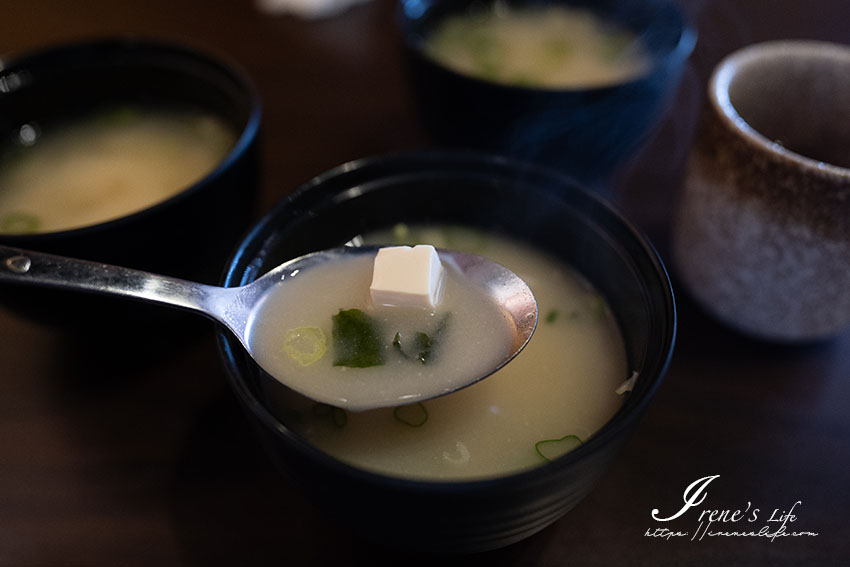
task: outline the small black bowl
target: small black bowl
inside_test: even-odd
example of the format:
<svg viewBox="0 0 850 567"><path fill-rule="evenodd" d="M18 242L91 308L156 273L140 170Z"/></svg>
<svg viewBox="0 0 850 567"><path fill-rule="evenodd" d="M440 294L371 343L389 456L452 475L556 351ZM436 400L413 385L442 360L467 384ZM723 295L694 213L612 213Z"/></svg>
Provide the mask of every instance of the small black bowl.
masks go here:
<svg viewBox="0 0 850 567"><path fill-rule="evenodd" d="M210 113L226 121L238 138L228 155L205 177L165 201L114 220L70 230L25 234L0 234L0 244L131 267L179 277L214 282L235 241L242 235L254 216L259 174L258 134L261 118L261 103L253 82L241 67L223 55L190 45L132 37L115 37L57 46L4 58L0 70L0 136L7 140L17 137L22 127L36 128L45 132L75 117L85 115L114 104L138 104L142 106L185 107ZM22 314L61 324L92 319L92 315L110 315L117 304L121 313L151 311L151 307L128 307L107 298L83 298L64 292L24 289L10 284L2 289L2 303ZM177 150L173 159L182 159Z"/></svg>
<svg viewBox="0 0 850 567"><path fill-rule="evenodd" d="M346 464L318 450L280 420L264 385L267 379L234 338L222 331L218 340L231 385L273 461L346 526L352 526L367 537L402 548L438 552L474 552L500 547L525 538L553 522L576 504L591 489L631 433L661 381L671 357L676 329L675 303L665 268L646 238L605 203L556 173L501 158L465 153L431 152L392 155L352 162L318 177L270 211L237 248L224 278L226 287L249 283L282 261L312 251L337 246L364 232L404 223L458 224L493 231L524 241L569 263L585 275L607 299L624 336L629 366L641 375L620 411L598 432L576 450L533 470L480 481L432 482L405 479L367 471Z"/></svg>
<svg viewBox="0 0 850 567"><path fill-rule="evenodd" d="M592 11L602 22L609 22L632 32L641 39L651 59L650 68L637 78L613 85L582 88L540 88L500 83L459 73L438 62L425 52L425 43L435 28L448 17L488 5L491 0L400 0L398 22L408 60L409 73L421 111L423 124L437 144L446 146L482 149L537 162L559 169L589 185L602 185L636 149L658 121L677 86L686 60L695 45L696 35L676 5L668 0L509 0L503 4L512 7L526 7L552 4Z"/></svg>

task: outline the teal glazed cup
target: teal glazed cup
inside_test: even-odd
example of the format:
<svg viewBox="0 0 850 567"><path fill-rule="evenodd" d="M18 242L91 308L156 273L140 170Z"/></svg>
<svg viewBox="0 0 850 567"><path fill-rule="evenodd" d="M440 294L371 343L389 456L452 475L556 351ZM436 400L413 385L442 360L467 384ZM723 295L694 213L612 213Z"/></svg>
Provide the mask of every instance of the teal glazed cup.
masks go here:
<svg viewBox="0 0 850 567"><path fill-rule="evenodd" d="M710 81L707 104L687 168L681 201L678 205L672 232L674 266L691 295L712 315L743 334L765 340L783 342L815 341L833 335L850 324L850 104L850 47L816 41L779 41L753 45L732 54L719 64Z"/></svg>

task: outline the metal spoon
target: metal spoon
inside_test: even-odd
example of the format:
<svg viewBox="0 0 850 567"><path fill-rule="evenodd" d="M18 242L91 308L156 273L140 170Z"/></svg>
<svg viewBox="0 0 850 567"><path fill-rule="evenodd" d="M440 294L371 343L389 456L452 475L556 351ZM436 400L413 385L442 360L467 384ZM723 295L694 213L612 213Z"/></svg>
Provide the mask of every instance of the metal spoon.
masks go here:
<svg viewBox="0 0 850 567"><path fill-rule="evenodd" d="M253 357L246 334L248 323L264 296L275 285L285 285L293 272L307 270L318 264L357 254L375 254L379 247L371 246L355 247L349 246L312 253L286 262L245 286L228 288L213 286L116 266L7 247L0 245L0 282L43 286L123 297L176 307L202 314L229 329ZM479 256L456 251L438 250L442 263L453 265L464 276L481 287L482 291L503 309L513 337L510 352L489 372L483 375L457 376L448 390L444 387L432 391L400 392L387 388L367 407L358 407L353 409L366 409L398 405L398 399L423 400L443 395L468 386L488 376L509 362L524 348L537 326L537 301L525 282L508 269ZM288 376L274 376L277 380L309 397L311 393L300 389Z"/></svg>

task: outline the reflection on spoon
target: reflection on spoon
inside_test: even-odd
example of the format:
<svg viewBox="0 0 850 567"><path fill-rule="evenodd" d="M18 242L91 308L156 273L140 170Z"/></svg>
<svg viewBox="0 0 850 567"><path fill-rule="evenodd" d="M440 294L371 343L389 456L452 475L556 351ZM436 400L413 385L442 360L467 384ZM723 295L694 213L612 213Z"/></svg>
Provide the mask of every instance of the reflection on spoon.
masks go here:
<svg viewBox="0 0 850 567"><path fill-rule="evenodd" d="M316 371L303 373L279 361L286 361L284 345L286 331L300 328L305 313L317 315L308 298L327 297L320 283L322 273L343 265L371 262L379 247L344 247L312 253L286 262L246 286L227 288L212 286L115 266L0 246L0 282L45 286L119 296L186 309L207 316L230 330L263 369L288 387L318 401L355 410L396 406L441 396L481 380L511 360L527 344L537 324L537 304L528 286L515 273L482 257L460 252L439 250L439 257L448 274L446 297L455 296L455 302L429 312L414 314L410 325L410 310L374 309L373 313L384 333L381 345L384 362L363 367L358 364L337 364L339 357L330 355L326 366L315 366ZM491 303L508 338L500 354L490 359L477 357L469 341L435 340L440 322L448 312L457 337L470 337L470 328L483 325L459 308L467 304L473 314L483 311L475 300ZM331 304L334 315L363 310L346 305ZM416 317L432 319L432 326L423 331ZM332 340L338 342L338 321L333 319ZM398 370L406 365L412 372L404 379ZM484 364L458 364L458 356L461 362L484 360ZM472 343L487 335L474 331ZM432 350L441 363L430 365ZM334 278L349 285L348 276Z"/></svg>

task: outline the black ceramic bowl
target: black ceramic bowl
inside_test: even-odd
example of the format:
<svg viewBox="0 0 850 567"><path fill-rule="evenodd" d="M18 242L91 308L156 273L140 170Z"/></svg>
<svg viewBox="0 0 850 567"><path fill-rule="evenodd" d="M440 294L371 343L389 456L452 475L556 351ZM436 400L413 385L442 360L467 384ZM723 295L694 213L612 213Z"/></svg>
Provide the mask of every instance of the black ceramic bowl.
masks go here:
<svg viewBox="0 0 850 567"><path fill-rule="evenodd" d="M258 185L258 131L261 118L261 103L253 83L242 68L224 56L193 46L124 36L59 46L4 58L0 70L0 135L5 141L18 137L23 126L46 134L68 120L116 104L192 108L223 118L238 137L234 147L210 174L165 201L117 219L71 230L26 234L0 234L2 244L126 266L176 276L214 282L235 241L243 234L252 218ZM26 314L68 319L67 307L80 302L80 297L40 290L32 292L7 285L2 292L3 303ZM97 308L108 301L93 300L85 309ZM178 149L172 158L182 159Z"/></svg>
<svg viewBox="0 0 850 567"><path fill-rule="evenodd" d="M558 174L503 159L474 154L437 152L394 155L352 162L318 177L270 211L238 247L223 281L229 287L249 282L283 261L310 251L337 246L366 231L390 227L399 222L457 224L491 230L525 241L564 260L582 272L606 296L624 335L630 367L641 375L621 410L595 435L571 453L533 470L488 480L465 482L426 482L387 476L349 466L316 449L275 417L274 403L265 395L265 377L234 338L222 332L219 343L231 384L274 462L293 477L346 526L353 526L370 538L403 548L441 552L474 552L503 546L527 537L559 518L589 491L631 433L661 381L672 352L676 327L674 299L665 268L647 240L606 204Z"/></svg>
<svg viewBox="0 0 850 567"><path fill-rule="evenodd" d="M589 10L601 20L622 27L640 37L651 60L648 70L637 78L609 86L555 89L504 84L459 73L438 62L425 53L425 42L436 27L449 16L461 14L490 3L477 0L400 0L398 20L409 64L410 75L422 114L423 125L439 145L483 149L539 162L561 170L589 184L602 184L627 159L651 130L676 89L685 62L694 47L696 36L675 4L668 0L507 0L505 4L512 7L557 4Z"/></svg>

